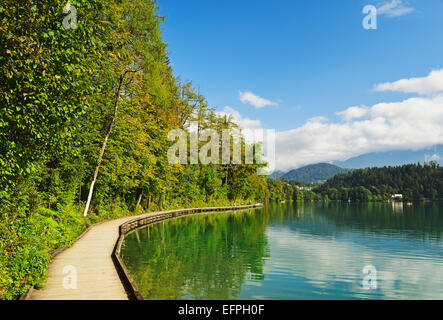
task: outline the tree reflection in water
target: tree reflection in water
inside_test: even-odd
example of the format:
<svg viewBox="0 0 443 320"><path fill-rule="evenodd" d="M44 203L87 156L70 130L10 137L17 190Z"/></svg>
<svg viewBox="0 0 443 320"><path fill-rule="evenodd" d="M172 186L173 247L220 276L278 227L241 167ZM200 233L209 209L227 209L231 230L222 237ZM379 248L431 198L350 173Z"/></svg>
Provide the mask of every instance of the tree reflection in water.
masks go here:
<svg viewBox="0 0 443 320"><path fill-rule="evenodd" d="M265 231L269 221L269 215L262 209L248 211L214 213L185 217L166 221L139 229L132 233L126 238L124 247L122 251L122 257L137 284L145 299L179 299L183 298L200 299L235 299L240 292L245 279L263 279L263 263L269 253Z"/></svg>

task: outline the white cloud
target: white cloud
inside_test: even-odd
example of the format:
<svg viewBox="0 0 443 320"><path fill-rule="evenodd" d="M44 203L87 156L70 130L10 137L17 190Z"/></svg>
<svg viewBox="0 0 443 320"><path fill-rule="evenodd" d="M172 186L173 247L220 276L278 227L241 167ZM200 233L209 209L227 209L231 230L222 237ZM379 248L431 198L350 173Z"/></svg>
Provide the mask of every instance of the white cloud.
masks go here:
<svg viewBox="0 0 443 320"><path fill-rule="evenodd" d="M351 107L343 111L335 113L339 115L344 119L344 120L349 121L356 118L360 118L368 114L369 110L369 108L365 106L359 106L361 107L355 106Z"/></svg>
<svg viewBox="0 0 443 320"><path fill-rule="evenodd" d="M406 15L414 11L415 9L411 7L409 7L402 1L404 0L391 0L393 1L386 2L378 6L377 11L378 15L384 15L388 17L396 17Z"/></svg>
<svg viewBox="0 0 443 320"><path fill-rule="evenodd" d="M256 95L253 92L249 91L239 91L240 97L240 101L244 104L248 103L253 106L257 108L262 108L268 106L278 107L278 103L263 98Z"/></svg>
<svg viewBox="0 0 443 320"><path fill-rule="evenodd" d="M437 161L441 160L441 157L437 154L429 155L425 154L425 161L428 162L433 161Z"/></svg>
<svg viewBox="0 0 443 320"><path fill-rule="evenodd" d="M247 129L259 129L263 126L262 125L260 120L251 120L253 119L243 117L238 111L228 106L227 106L220 112L216 112L220 115L230 115L233 117L233 121L240 126L240 128L244 130Z"/></svg>
<svg viewBox="0 0 443 320"><path fill-rule="evenodd" d="M432 71L428 76L424 77L420 77L407 79L403 79L393 82L389 82L376 85L375 88L376 91L398 91L408 93L417 93L422 95L443 92L443 69Z"/></svg>
<svg viewBox="0 0 443 320"><path fill-rule="evenodd" d="M327 121L323 118L310 119L307 123L296 129L277 133L276 144L276 167L280 170L308 164L338 160L342 161L365 153L394 150L417 150L437 144L443 144L443 95L439 95L432 98L411 98L400 102L386 103L380 103L366 109L355 109L350 108L340 113L348 117L348 121L344 123L336 123ZM364 111L368 118L351 121L354 118L358 118L358 113Z"/></svg>
<svg viewBox="0 0 443 320"><path fill-rule="evenodd" d="M339 113L347 122L332 122L324 117L311 118L301 127L286 131L277 131L275 144L276 152L276 169L281 170L320 162L343 161L353 157L372 152L380 152L394 150L420 150L434 145L443 144L443 94L432 97L417 97L398 102L376 104L372 106L351 107ZM244 117L236 110L228 106L217 114L226 115L232 115L234 121L243 129L262 129L261 121ZM428 156L428 161L438 159L438 155Z"/></svg>
<svg viewBox="0 0 443 320"><path fill-rule="evenodd" d="M333 122L324 117L311 118L303 126L287 131L277 131L275 144L276 164L276 169L281 170L320 162L343 161L366 153L396 150L419 150L443 143L443 77L443 70L431 72L427 77L421 78L404 79L395 82L378 85L376 89L380 91L391 90L423 94L430 93L434 95L409 98L402 101L388 103L384 102L369 106L353 106L337 113L344 121ZM218 114L230 114L242 129L261 129L263 124L259 121L244 117L236 110L228 107ZM428 155L428 161L441 159L438 154Z"/></svg>

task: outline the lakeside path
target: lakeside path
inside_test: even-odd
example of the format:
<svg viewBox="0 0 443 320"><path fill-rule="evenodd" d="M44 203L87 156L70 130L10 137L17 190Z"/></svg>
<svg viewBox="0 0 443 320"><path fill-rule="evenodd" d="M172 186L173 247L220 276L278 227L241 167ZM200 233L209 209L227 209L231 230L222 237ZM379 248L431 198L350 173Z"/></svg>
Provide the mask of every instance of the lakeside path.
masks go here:
<svg viewBox="0 0 443 320"><path fill-rule="evenodd" d="M112 258L112 254L117 241L119 237L119 226L129 221L149 216L153 213L124 217L96 224L69 248L58 254L51 262L48 268L48 275L41 289L33 289L30 294L28 300L128 300L128 296L125 290ZM63 286L63 280L70 274L62 272L66 266L71 266L76 269L77 277L77 289L65 289ZM231 206L230 209L226 208L226 211L234 209Z"/></svg>
<svg viewBox="0 0 443 320"><path fill-rule="evenodd" d="M69 248L57 255L51 262L48 268L48 275L42 289L34 289L29 298L31 300L127 300L128 297L112 260L112 253L116 242L119 236L119 226L124 223L131 220L142 216L131 216L108 221L92 226L86 234ZM68 276L68 273L63 273L65 266L71 266L75 267L77 274L77 289L64 289L63 284L63 279Z"/></svg>

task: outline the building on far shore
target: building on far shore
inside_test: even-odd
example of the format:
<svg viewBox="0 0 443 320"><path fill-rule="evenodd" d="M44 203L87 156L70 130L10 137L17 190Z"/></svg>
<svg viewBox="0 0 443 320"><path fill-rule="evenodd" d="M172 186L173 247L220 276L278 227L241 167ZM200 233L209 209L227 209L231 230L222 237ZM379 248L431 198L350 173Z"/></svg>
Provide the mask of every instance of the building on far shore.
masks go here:
<svg viewBox="0 0 443 320"><path fill-rule="evenodd" d="M295 185L296 189L303 191L312 191L312 187L308 187L300 186L296 185L296 187Z"/></svg>

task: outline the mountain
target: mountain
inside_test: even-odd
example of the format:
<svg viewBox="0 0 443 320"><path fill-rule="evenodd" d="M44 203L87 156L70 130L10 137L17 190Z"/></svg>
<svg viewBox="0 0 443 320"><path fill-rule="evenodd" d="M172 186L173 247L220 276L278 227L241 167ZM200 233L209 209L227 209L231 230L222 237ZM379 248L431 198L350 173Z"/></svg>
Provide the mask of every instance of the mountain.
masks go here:
<svg viewBox="0 0 443 320"><path fill-rule="evenodd" d="M343 161L334 161L333 164L341 167L357 169L369 167L399 166L409 164L414 164L426 162L433 160L443 165L443 145L437 145L431 148L418 150L419 151L410 151L406 150L370 153L359 156Z"/></svg>
<svg viewBox="0 0 443 320"><path fill-rule="evenodd" d="M291 181L310 183L316 182L325 181L339 173L349 171L348 169L344 169L335 165L330 164L326 163L322 163L318 164L310 165L292 170L280 177L282 180Z"/></svg>
<svg viewBox="0 0 443 320"><path fill-rule="evenodd" d="M269 178L274 179L280 179L284 174L285 176L285 172L278 170L275 171L271 174L267 177Z"/></svg>
<svg viewBox="0 0 443 320"><path fill-rule="evenodd" d="M407 201L428 199L429 200L436 200L443 199L443 168L434 162L426 165L416 164L410 164L401 166L391 167L356 169L349 173L337 175L330 179L320 186L316 192L328 192L328 199L337 200L348 200L367 201L372 199L377 200L384 200L391 199L393 194L402 194L400 198Z"/></svg>

